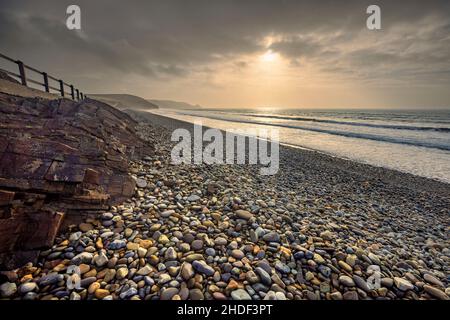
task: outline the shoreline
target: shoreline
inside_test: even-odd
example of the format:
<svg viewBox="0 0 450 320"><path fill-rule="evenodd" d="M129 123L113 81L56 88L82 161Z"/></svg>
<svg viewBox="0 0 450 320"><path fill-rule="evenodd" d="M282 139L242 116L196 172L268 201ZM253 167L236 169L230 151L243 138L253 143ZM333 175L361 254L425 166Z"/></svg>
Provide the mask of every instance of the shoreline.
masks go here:
<svg viewBox="0 0 450 320"><path fill-rule="evenodd" d="M360 162L350 159L341 157L324 152L300 146L292 145L284 143L280 143L280 154L282 149L288 150L292 152L303 152L319 157L323 157L331 163L336 161L336 165L347 169L352 167L363 175L367 175L371 178L379 179L383 180L387 179L386 183L392 183L398 185L403 184L403 187L407 187L413 190L421 189L424 191L432 191L437 192L444 196L450 197L450 183L431 178L415 175L411 173ZM140 116L154 125L161 126L167 129L172 130L179 128L184 128L192 130L192 123L187 121L180 120L160 115L145 111L125 110L129 113ZM203 126L204 129L209 129L209 126ZM135 120L143 120L136 116ZM218 129L222 132L225 130Z"/></svg>

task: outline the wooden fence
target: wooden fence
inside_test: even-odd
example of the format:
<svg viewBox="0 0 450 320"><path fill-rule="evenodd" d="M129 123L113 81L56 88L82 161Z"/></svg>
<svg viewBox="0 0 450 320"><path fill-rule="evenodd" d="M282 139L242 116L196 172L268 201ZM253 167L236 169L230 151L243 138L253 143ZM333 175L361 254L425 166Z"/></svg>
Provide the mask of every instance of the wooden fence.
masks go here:
<svg viewBox="0 0 450 320"><path fill-rule="evenodd" d="M47 74L23 63L23 61L15 60L1 53L0 52L0 57L10 62L17 64L19 73L12 72L7 70L1 70L8 74L20 80L21 84L28 87L28 83L33 83L37 85L42 86L45 91L49 93L53 90L59 93L63 97L70 97L74 100L81 100L87 97L78 89L76 88L72 84L68 84L62 80ZM33 72L42 76L43 82L40 82L30 78L27 78L27 70Z"/></svg>

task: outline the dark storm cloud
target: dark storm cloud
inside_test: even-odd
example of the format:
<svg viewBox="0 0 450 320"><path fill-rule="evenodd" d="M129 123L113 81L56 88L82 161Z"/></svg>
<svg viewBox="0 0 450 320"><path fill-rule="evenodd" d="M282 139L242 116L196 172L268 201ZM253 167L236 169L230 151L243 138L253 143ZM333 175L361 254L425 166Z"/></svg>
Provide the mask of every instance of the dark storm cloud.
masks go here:
<svg viewBox="0 0 450 320"><path fill-rule="evenodd" d="M323 66L322 70L366 78L373 74L377 77L401 78L408 74L426 74L427 81L436 73L436 80L448 79L448 74L439 71L449 70L449 24L450 16L449 1L329 1L238 0L208 1L185 0L133 1L85 1L46 0L38 1L1 1L0 8L0 51L56 72L70 72L74 78L87 78L94 75L110 78L135 74L146 77L187 77L191 72L207 70L208 65L228 61L267 50L263 40L270 35L277 37L269 48L292 60L294 66L311 61ZM382 30L375 36L365 29L366 7L374 2L382 7ZM65 26L65 11L68 5L77 3L82 9L82 32L69 31ZM361 40L364 44L364 33L374 41L360 48L355 42ZM235 66L241 68L246 67L246 61L238 61ZM417 24L430 19L428 24Z"/></svg>

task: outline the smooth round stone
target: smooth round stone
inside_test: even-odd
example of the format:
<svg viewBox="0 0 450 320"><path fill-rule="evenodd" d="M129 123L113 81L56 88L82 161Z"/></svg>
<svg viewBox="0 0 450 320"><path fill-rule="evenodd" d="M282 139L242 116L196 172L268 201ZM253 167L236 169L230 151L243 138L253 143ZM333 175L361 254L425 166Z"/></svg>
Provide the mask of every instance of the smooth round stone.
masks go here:
<svg viewBox="0 0 450 320"><path fill-rule="evenodd" d="M123 267L122 267L118 269L116 273L116 278L120 280L125 278L128 275L129 271L127 268Z"/></svg>
<svg viewBox="0 0 450 320"><path fill-rule="evenodd" d="M163 300L171 300L177 293L178 295L179 290L176 288L170 287L172 288L167 288L163 289L160 295L160 299Z"/></svg>
<svg viewBox="0 0 450 320"><path fill-rule="evenodd" d="M178 245L180 251L183 252L189 252L191 249L189 244L187 243L182 243Z"/></svg>
<svg viewBox="0 0 450 320"><path fill-rule="evenodd" d="M311 251L307 250L304 254L306 259L312 259L314 257L314 253Z"/></svg>
<svg viewBox="0 0 450 320"><path fill-rule="evenodd" d="M302 251L298 251L300 252L296 252L294 255L294 259L296 260L300 260L304 258L305 257L305 253Z"/></svg>
<svg viewBox="0 0 450 320"><path fill-rule="evenodd" d="M146 285L151 287L152 286L156 283L155 282L151 277L147 276L145 276L144 279L144 281Z"/></svg>
<svg viewBox="0 0 450 320"><path fill-rule="evenodd" d="M343 297L344 300L359 300L358 295L359 294L355 291L348 291L344 293L342 297Z"/></svg>
<svg viewBox="0 0 450 320"><path fill-rule="evenodd" d="M132 235L133 231L131 228L126 228L124 231L124 235L127 239L128 238Z"/></svg>
<svg viewBox="0 0 450 320"><path fill-rule="evenodd" d="M35 292L28 292L23 296L23 300L35 300L37 297L37 293Z"/></svg>
<svg viewBox="0 0 450 320"><path fill-rule="evenodd" d="M77 255L71 260L72 264L78 265L81 263L90 264L93 258L93 254L88 252L83 252Z"/></svg>
<svg viewBox="0 0 450 320"><path fill-rule="evenodd" d="M175 214L175 210L166 210L160 213L160 215L161 217L166 218L170 217L171 215Z"/></svg>
<svg viewBox="0 0 450 320"><path fill-rule="evenodd" d="M438 286L442 288L444 288L444 286L442 282L434 276L428 273L425 273L423 277L425 281L431 284L437 285Z"/></svg>
<svg viewBox="0 0 450 320"><path fill-rule="evenodd" d="M318 264L323 264L325 263L325 259L319 254L315 253L313 256L313 261L317 263Z"/></svg>
<svg viewBox="0 0 450 320"><path fill-rule="evenodd" d="M254 230L250 230L249 232L250 240L255 243L257 243L259 239L259 238L255 231Z"/></svg>
<svg viewBox="0 0 450 320"><path fill-rule="evenodd" d="M238 249L234 249L233 251L232 249L231 256L238 260L242 259L245 255L242 251Z"/></svg>
<svg viewBox="0 0 450 320"><path fill-rule="evenodd" d="M328 293L331 289L330 284L326 282L322 282L321 284L320 282L320 292L324 293Z"/></svg>
<svg viewBox="0 0 450 320"><path fill-rule="evenodd" d="M356 255L350 254L346 256L346 262L349 266L354 267L356 265L357 257Z"/></svg>
<svg viewBox="0 0 450 320"><path fill-rule="evenodd" d="M269 242L280 242L280 235L278 233L274 232L270 232L262 236L264 241Z"/></svg>
<svg viewBox="0 0 450 320"><path fill-rule="evenodd" d="M327 230L325 231L320 233L320 237L324 240L330 241L333 240L334 236L334 235L331 231Z"/></svg>
<svg viewBox="0 0 450 320"><path fill-rule="evenodd" d="M262 283L268 286L269 286L272 284L272 280L269 274L263 268L259 267L258 266L255 270L256 274L260 277Z"/></svg>
<svg viewBox="0 0 450 320"><path fill-rule="evenodd" d="M105 276L103 280L104 281L107 283L114 279L116 275L116 270L114 269L108 269L105 274Z"/></svg>
<svg viewBox="0 0 450 320"><path fill-rule="evenodd" d="M251 300L251 296L248 293L248 292L243 289L238 289L231 292L231 296L233 299L234 300Z"/></svg>
<svg viewBox="0 0 450 320"><path fill-rule="evenodd" d="M164 273L159 275L158 284L162 284L161 285L171 281L172 280L170 275L166 273Z"/></svg>
<svg viewBox="0 0 450 320"><path fill-rule="evenodd" d="M111 220L113 218L113 214L109 212L106 212L102 214L101 218L104 220Z"/></svg>
<svg viewBox="0 0 450 320"><path fill-rule="evenodd" d="M277 299L276 295L274 291L269 291L269 293L268 291L266 295L265 295L263 300L277 300Z"/></svg>
<svg viewBox="0 0 450 320"><path fill-rule="evenodd" d="M167 242L171 242L170 241L166 235L161 235L160 237L159 235L158 242L162 244L164 244L162 245L169 243Z"/></svg>
<svg viewBox="0 0 450 320"><path fill-rule="evenodd" d="M206 249L205 252L206 255L214 257L216 255L216 251L212 248L210 248L210 247Z"/></svg>
<svg viewBox="0 0 450 320"><path fill-rule="evenodd" d="M70 259L70 260L76 255L72 252L66 252L64 255L64 256L66 259Z"/></svg>
<svg viewBox="0 0 450 320"><path fill-rule="evenodd" d="M76 292L75 291L71 292L71 293L69 297L69 300L77 301L81 300L81 296Z"/></svg>
<svg viewBox="0 0 450 320"><path fill-rule="evenodd" d="M114 232L110 231L106 231L104 232L99 236L103 239L106 239L113 236L114 234Z"/></svg>
<svg viewBox="0 0 450 320"><path fill-rule="evenodd" d="M193 234L189 233L185 233L183 236L183 241L189 244L190 244L195 240L195 236Z"/></svg>
<svg viewBox="0 0 450 320"><path fill-rule="evenodd" d="M353 269L352 268L352 267L345 262L343 261L339 261L338 264L341 268L350 273L351 273Z"/></svg>
<svg viewBox="0 0 450 320"><path fill-rule="evenodd" d="M357 275L353 275L353 279L357 287L358 287L364 291L366 292L370 292L371 290L367 284L367 281L366 281L362 278Z"/></svg>
<svg viewBox="0 0 450 320"><path fill-rule="evenodd" d="M348 276L344 275L343 275L339 277L339 282L343 285L349 287L351 287L355 286L355 281L354 283L353 279Z"/></svg>
<svg viewBox="0 0 450 320"><path fill-rule="evenodd" d="M397 288L402 291L414 290L414 286L407 280L402 278L396 277L394 277L394 283Z"/></svg>
<svg viewBox="0 0 450 320"><path fill-rule="evenodd" d="M108 294L110 294L108 290L104 289L97 289L94 294L94 296L98 299L103 299L108 296L110 295Z"/></svg>
<svg viewBox="0 0 450 320"><path fill-rule="evenodd" d="M152 269L152 267L148 265L147 265L143 267L138 270L137 273L138 275L145 276L151 273Z"/></svg>
<svg viewBox="0 0 450 320"><path fill-rule="evenodd" d="M262 260L257 263L257 267L259 267L266 271L268 274L272 274L272 268L268 261L266 260Z"/></svg>
<svg viewBox="0 0 450 320"><path fill-rule="evenodd" d="M330 296L332 300L342 300L343 298L342 294L338 291L331 293Z"/></svg>
<svg viewBox="0 0 450 320"><path fill-rule="evenodd" d="M199 196L194 194L195 195L191 195L186 199L190 202L195 202L201 199L200 198Z"/></svg>
<svg viewBox="0 0 450 320"><path fill-rule="evenodd" d="M140 258L144 258L146 255L148 251L148 250L142 247L139 247L137 251L138 255Z"/></svg>
<svg viewBox="0 0 450 320"><path fill-rule="evenodd" d="M111 220L104 220L103 222L102 220L102 225L105 227L109 227L113 225L115 223Z"/></svg>
<svg viewBox="0 0 450 320"><path fill-rule="evenodd" d="M259 277L255 274L256 273L252 271L248 271L246 274L246 278L249 283L252 284L257 283L259 281Z"/></svg>
<svg viewBox="0 0 450 320"><path fill-rule="evenodd" d="M193 240L191 244L191 248L195 251L201 250L203 248L203 244L204 244L202 240Z"/></svg>
<svg viewBox="0 0 450 320"><path fill-rule="evenodd" d="M324 277L329 278L331 274L331 269L328 267L323 265L319 265L318 269L319 271Z"/></svg>
<svg viewBox="0 0 450 320"><path fill-rule="evenodd" d="M279 292L279 291L275 293L276 299L277 300L287 300L287 299L284 293L283 292Z"/></svg>
<svg viewBox="0 0 450 320"><path fill-rule="evenodd" d="M215 244L220 246L225 245L227 244L227 240L225 238L221 237L216 237L218 238L215 238L214 242Z"/></svg>
<svg viewBox="0 0 450 320"><path fill-rule="evenodd" d="M166 250L165 255L165 259L168 260L173 260L177 259L177 254L174 248L172 247L170 247Z"/></svg>
<svg viewBox="0 0 450 320"><path fill-rule="evenodd" d="M427 293L436 298L442 300L449 300L449 298L446 293L442 291L437 288L431 286L427 284L422 288L427 292Z"/></svg>
<svg viewBox="0 0 450 320"><path fill-rule="evenodd" d="M189 291L189 298L192 300L204 300L204 296L202 291L199 289L193 289Z"/></svg>
<svg viewBox="0 0 450 320"><path fill-rule="evenodd" d="M76 233L72 233L69 237L69 241L73 242L77 241L81 238L82 234L82 232L74 232Z"/></svg>
<svg viewBox="0 0 450 320"><path fill-rule="evenodd" d="M7 283L3 283L0 287L0 297L4 298L8 298L14 295L17 291L17 287L15 283L5 282Z"/></svg>
<svg viewBox="0 0 450 320"><path fill-rule="evenodd" d="M83 278L80 283L81 287L85 288L87 287L94 282L97 281L97 278L92 276L93 277Z"/></svg>
<svg viewBox="0 0 450 320"><path fill-rule="evenodd" d="M109 249L114 250L118 250L123 248L127 246L127 244L125 240L119 240L115 239L117 240L112 241L108 246Z"/></svg>
<svg viewBox="0 0 450 320"><path fill-rule="evenodd" d="M197 261L193 261L192 265L194 269L198 272L202 273L208 276L212 276L214 273L215 272L213 268L208 265L202 260L195 260Z"/></svg>
<svg viewBox="0 0 450 320"><path fill-rule="evenodd" d="M46 286L55 284L64 279L64 276L60 274L56 273L51 273L41 277L41 278L38 282L41 287L45 287Z"/></svg>
<svg viewBox="0 0 450 320"><path fill-rule="evenodd" d="M98 282L94 282L89 286L88 291L89 292L87 293L92 294L101 287L100 283Z"/></svg>
<svg viewBox="0 0 450 320"><path fill-rule="evenodd" d="M141 178L137 178L136 180L136 184L139 188L143 188L147 187L147 181Z"/></svg>
<svg viewBox="0 0 450 320"><path fill-rule="evenodd" d="M107 264L108 262L108 258L104 252L102 251L96 256L95 256L93 260L97 267L101 267Z"/></svg>
<svg viewBox="0 0 450 320"><path fill-rule="evenodd" d="M128 242L126 246L128 250L138 250L139 248L139 244L137 243L132 242Z"/></svg>
<svg viewBox="0 0 450 320"><path fill-rule="evenodd" d="M183 235L182 232L177 230L178 231L174 231L173 234L173 236L180 240L183 239Z"/></svg>
<svg viewBox="0 0 450 320"><path fill-rule="evenodd" d="M242 219L246 220L250 220L253 216L254 215L250 212L246 210L243 210L239 209L241 210L236 210L235 213L236 217Z"/></svg>
<svg viewBox="0 0 450 320"><path fill-rule="evenodd" d="M18 290L20 294L25 294L29 292L33 291L37 289L37 284L34 282L28 282L26 283L22 283L24 284L20 285L19 290Z"/></svg>
<svg viewBox="0 0 450 320"><path fill-rule="evenodd" d="M275 265L275 269L282 273L284 273L286 274L290 272L290 270L289 266L288 266L280 261L276 261Z"/></svg>
<svg viewBox="0 0 450 320"><path fill-rule="evenodd" d="M184 280L188 280L193 277L195 273L191 264L187 262L186 262L182 265L180 273L182 277Z"/></svg>
<svg viewBox="0 0 450 320"><path fill-rule="evenodd" d="M126 299L131 297L137 294L138 292L136 288L132 287L125 291L120 294L120 298L122 299Z"/></svg>
<svg viewBox="0 0 450 320"><path fill-rule="evenodd" d="M214 292L212 295L215 300L227 300L227 298L223 293L219 292Z"/></svg>

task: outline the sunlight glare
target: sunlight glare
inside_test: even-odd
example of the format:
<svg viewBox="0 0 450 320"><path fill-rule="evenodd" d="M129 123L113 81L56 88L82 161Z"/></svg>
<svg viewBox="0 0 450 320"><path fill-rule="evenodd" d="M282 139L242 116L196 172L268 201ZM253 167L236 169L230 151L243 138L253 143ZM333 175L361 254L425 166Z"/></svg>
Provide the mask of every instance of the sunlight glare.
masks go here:
<svg viewBox="0 0 450 320"><path fill-rule="evenodd" d="M275 61L278 57L278 54L270 50L269 50L261 56L261 59L266 62L271 62Z"/></svg>

